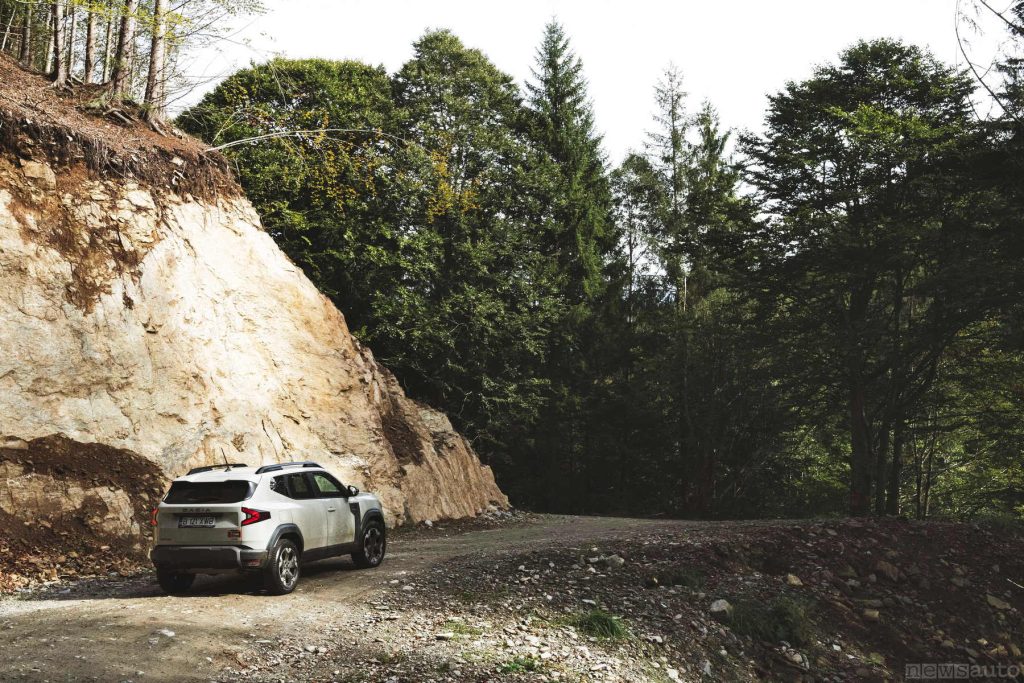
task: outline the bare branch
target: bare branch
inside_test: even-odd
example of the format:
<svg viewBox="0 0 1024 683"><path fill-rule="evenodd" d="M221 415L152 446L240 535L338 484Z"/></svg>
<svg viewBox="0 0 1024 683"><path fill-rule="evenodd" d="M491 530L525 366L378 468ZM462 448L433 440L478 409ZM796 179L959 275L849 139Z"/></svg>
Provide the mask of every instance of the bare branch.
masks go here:
<svg viewBox="0 0 1024 683"><path fill-rule="evenodd" d="M219 151L251 143L268 140L293 137L300 138L304 136L328 133L359 133L368 134L397 141L407 145L419 145L415 142L375 129L345 128L323 128L319 129L279 131L237 140L210 148L206 151Z"/></svg>
<svg viewBox="0 0 1024 683"><path fill-rule="evenodd" d="M985 80L985 79L967 53L960 31L960 20L963 15L961 9L961 0L957 0L956 9L956 20L954 25L956 38L960 52L966 62L968 67L974 76L976 81L985 89L993 100L999 105L1003 112L1012 118L1018 123L1024 123L1020 117L1014 110L1014 108L1008 105ZM981 117L975 108L975 116ZM983 0L978 0L981 2L991 9Z"/></svg>

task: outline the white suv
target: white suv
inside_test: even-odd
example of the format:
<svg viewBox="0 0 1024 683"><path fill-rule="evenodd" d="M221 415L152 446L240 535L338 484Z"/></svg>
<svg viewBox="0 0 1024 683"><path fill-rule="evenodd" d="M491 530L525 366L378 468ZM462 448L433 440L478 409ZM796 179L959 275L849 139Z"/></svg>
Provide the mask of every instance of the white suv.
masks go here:
<svg viewBox="0 0 1024 683"><path fill-rule="evenodd" d="M211 574L237 572L262 576L265 587L273 594L291 593L298 581L301 563L350 553L356 565L365 568L379 566L386 550L385 524L379 499L350 486L345 486L315 462L276 463L256 468L236 464L200 467L173 481L169 491L152 514L154 545L151 554L161 588L172 594L184 592L191 586L197 573Z"/></svg>

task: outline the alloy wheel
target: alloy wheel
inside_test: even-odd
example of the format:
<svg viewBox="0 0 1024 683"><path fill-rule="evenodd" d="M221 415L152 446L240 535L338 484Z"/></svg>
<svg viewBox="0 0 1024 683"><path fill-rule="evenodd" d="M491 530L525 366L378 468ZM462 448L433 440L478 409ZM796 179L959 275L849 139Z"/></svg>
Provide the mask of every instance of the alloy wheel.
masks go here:
<svg viewBox="0 0 1024 683"><path fill-rule="evenodd" d="M280 580L284 587L290 589L295 583L298 577L298 558L294 547L285 547L281 549L278 560L278 568Z"/></svg>
<svg viewBox="0 0 1024 683"><path fill-rule="evenodd" d="M383 558L385 547L385 541L382 531L376 526L370 526L364 535L363 548L367 559L371 565L376 565L380 563Z"/></svg>

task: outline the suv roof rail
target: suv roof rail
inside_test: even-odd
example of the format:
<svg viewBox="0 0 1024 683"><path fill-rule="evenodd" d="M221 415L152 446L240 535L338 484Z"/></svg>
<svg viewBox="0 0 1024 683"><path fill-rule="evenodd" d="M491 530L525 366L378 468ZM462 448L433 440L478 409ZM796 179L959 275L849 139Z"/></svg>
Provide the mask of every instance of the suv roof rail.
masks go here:
<svg viewBox="0 0 1024 683"><path fill-rule="evenodd" d="M235 463L230 464L224 464L205 466L190 469L186 476L218 469L224 468L228 470L238 467L248 467L248 464Z"/></svg>
<svg viewBox="0 0 1024 683"><path fill-rule="evenodd" d="M282 470L287 467L321 468L321 465L312 461L295 461L261 466L256 470L255 474L261 474L263 473Z"/></svg>

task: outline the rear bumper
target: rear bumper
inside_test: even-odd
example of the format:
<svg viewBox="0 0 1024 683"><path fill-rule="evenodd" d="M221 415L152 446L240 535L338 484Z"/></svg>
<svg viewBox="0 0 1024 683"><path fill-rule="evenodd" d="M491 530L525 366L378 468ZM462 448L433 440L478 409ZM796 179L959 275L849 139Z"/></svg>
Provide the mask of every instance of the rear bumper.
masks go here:
<svg viewBox="0 0 1024 683"><path fill-rule="evenodd" d="M262 569L266 563L267 553L262 550L254 550L247 547L231 546L183 546L157 545L151 550L150 557L157 569L187 570L196 572L251 571Z"/></svg>

